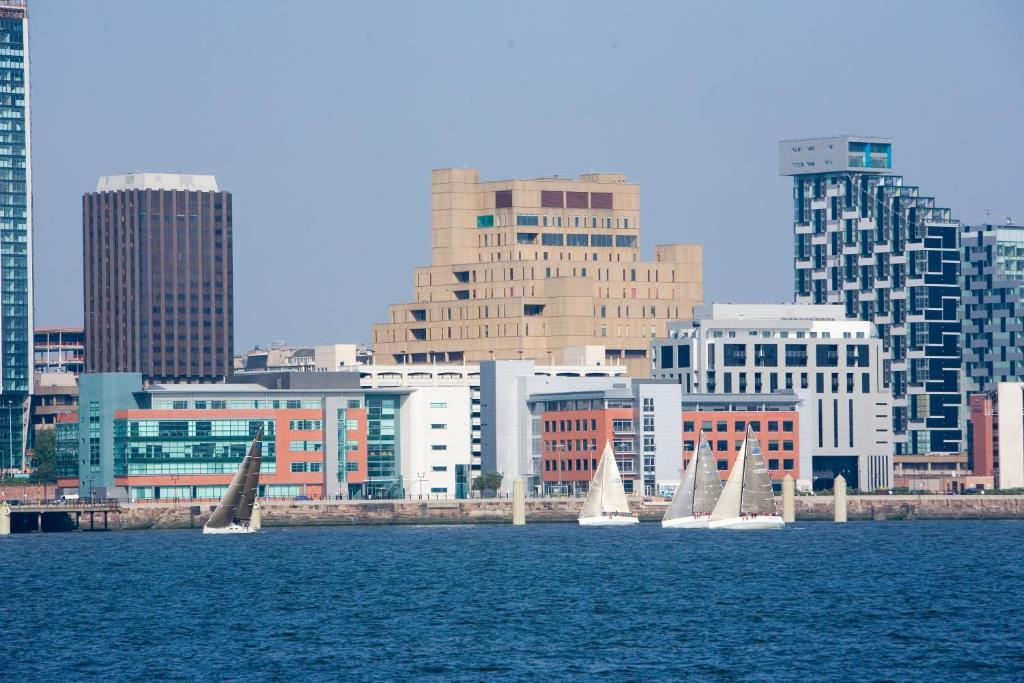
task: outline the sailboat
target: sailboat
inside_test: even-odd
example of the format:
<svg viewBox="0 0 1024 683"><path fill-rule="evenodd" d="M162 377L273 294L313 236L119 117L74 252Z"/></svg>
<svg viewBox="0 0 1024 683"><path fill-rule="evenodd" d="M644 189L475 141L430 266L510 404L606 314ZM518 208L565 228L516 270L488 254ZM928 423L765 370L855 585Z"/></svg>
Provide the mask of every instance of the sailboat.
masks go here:
<svg viewBox="0 0 1024 683"><path fill-rule="evenodd" d="M711 515L708 525L709 529L755 530L763 529L778 529L784 527L784 521L778 513L767 466L764 461L758 441L749 427L747 433L727 482Z"/></svg>
<svg viewBox="0 0 1024 683"><path fill-rule="evenodd" d="M687 466L682 480L662 521L662 526L666 528L707 528L710 516L721 494L722 486L715 459L703 431L701 431L698 444Z"/></svg>
<svg viewBox="0 0 1024 683"><path fill-rule="evenodd" d="M639 524L639 519L631 514L622 481L610 443L607 442L594 475L578 521L582 526L612 526Z"/></svg>
<svg viewBox="0 0 1024 683"><path fill-rule="evenodd" d="M261 462L261 453L263 430L261 426L219 504L206 523L203 530L203 534L253 533L259 529L261 516L257 499Z"/></svg>

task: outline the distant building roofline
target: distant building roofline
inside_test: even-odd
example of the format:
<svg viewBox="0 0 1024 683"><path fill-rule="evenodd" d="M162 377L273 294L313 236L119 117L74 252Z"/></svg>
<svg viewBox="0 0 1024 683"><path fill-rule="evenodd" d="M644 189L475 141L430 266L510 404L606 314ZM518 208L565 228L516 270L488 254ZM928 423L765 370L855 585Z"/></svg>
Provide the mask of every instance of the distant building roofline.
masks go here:
<svg viewBox="0 0 1024 683"><path fill-rule="evenodd" d="M134 190L202 191L220 192L215 176L160 172L145 172L137 171L129 174L106 176L99 177L95 192Z"/></svg>

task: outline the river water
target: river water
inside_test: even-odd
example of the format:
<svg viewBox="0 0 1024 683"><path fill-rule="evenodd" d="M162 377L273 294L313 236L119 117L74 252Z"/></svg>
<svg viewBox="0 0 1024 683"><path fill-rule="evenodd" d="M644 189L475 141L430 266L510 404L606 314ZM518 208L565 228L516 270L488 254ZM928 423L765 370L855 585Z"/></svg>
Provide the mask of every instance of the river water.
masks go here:
<svg viewBox="0 0 1024 683"><path fill-rule="evenodd" d="M800 523L777 532L668 531L650 523L631 528L580 528L573 524L270 529L246 536L202 536L197 530L17 535L0 539L6 581L0 600L3 652L0 656L0 680L453 680L537 679L898 680L1022 680L1024 671L1024 521L895 522L874 523Z"/></svg>

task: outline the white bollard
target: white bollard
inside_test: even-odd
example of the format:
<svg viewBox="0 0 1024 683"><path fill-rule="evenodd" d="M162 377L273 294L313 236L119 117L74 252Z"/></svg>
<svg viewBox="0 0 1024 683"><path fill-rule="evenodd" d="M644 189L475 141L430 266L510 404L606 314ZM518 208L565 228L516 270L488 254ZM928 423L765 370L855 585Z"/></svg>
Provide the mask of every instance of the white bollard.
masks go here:
<svg viewBox="0 0 1024 683"><path fill-rule="evenodd" d="M5 503L0 505L0 536L10 535L11 531L11 527L10 506Z"/></svg>
<svg viewBox="0 0 1024 683"><path fill-rule="evenodd" d="M782 482L783 504L783 520L786 524L795 522L795 482L791 475L787 474Z"/></svg>
<svg viewBox="0 0 1024 683"><path fill-rule="evenodd" d="M252 530L256 531L262 528L262 513L260 503L254 503L250 518L249 525Z"/></svg>
<svg viewBox="0 0 1024 683"><path fill-rule="evenodd" d="M513 481L513 525L526 525L525 489L525 481L520 478Z"/></svg>
<svg viewBox="0 0 1024 683"><path fill-rule="evenodd" d="M834 479L834 521L838 523L843 523L847 522L847 487L845 478L840 474Z"/></svg>

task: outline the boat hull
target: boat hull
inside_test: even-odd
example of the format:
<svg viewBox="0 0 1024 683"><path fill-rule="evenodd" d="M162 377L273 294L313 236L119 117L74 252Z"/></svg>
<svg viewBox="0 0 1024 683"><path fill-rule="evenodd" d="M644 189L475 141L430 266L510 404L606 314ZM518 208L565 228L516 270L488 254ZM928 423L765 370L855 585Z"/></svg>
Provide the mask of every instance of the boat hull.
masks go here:
<svg viewBox="0 0 1024 683"><path fill-rule="evenodd" d="M785 524L781 516L775 515L767 515L769 516L749 517L741 517L727 518L708 522L708 529L745 530L764 530L779 529L783 528Z"/></svg>
<svg viewBox="0 0 1024 683"><path fill-rule="evenodd" d="M243 526L243 525L232 524L227 527L219 528L203 527L203 534L232 534L255 533L257 529L247 525Z"/></svg>
<svg viewBox="0 0 1024 683"><path fill-rule="evenodd" d="M638 524L640 520L636 517L628 516L596 516L580 518L578 521L581 526L625 526Z"/></svg>
<svg viewBox="0 0 1024 683"><path fill-rule="evenodd" d="M674 528L701 529L708 528L709 520L708 516L697 517L691 516L686 516L668 520L663 520L661 523L663 528Z"/></svg>

